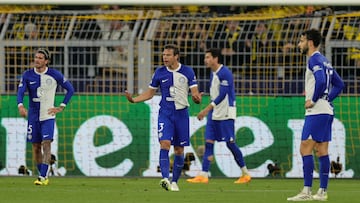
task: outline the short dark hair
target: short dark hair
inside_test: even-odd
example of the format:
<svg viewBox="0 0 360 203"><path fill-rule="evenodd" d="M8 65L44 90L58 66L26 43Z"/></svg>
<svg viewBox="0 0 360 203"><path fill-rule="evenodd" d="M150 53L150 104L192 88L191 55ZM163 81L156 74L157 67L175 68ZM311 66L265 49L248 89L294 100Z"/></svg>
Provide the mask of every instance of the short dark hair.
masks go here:
<svg viewBox="0 0 360 203"><path fill-rule="evenodd" d="M176 55L180 55L180 52L178 46L174 44L168 44L164 46L164 49L172 49L175 56Z"/></svg>
<svg viewBox="0 0 360 203"><path fill-rule="evenodd" d="M319 30L315 29L312 29L305 31L302 35L306 37L307 40L312 40L314 44L315 47L317 47L321 44L322 40L322 36Z"/></svg>
<svg viewBox="0 0 360 203"><path fill-rule="evenodd" d="M211 54L215 59L217 56L219 63L221 60L222 55L221 53L221 49L217 48L210 48L206 50L206 53L211 53Z"/></svg>

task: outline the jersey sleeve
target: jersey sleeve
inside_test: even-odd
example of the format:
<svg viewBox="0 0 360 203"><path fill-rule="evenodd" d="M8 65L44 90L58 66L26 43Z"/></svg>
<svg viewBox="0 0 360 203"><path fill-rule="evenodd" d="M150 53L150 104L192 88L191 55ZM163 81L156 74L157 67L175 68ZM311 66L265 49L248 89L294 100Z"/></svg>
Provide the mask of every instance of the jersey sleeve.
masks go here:
<svg viewBox="0 0 360 203"><path fill-rule="evenodd" d="M229 92L230 90L230 84L232 81L231 73L226 71L222 71L224 72L220 72L218 75L220 82L219 95L215 98L213 102L217 105L224 100L224 99Z"/></svg>
<svg viewBox="0 0 360 203"><path fill-rule="evenodd" d="M160 84L159 77L159 69L157 69L153 75L149 85L149 88L156 89L158 88Z"/></svg>
<svg viewBox="0 0 360 203"><path fill-rule="evenodd" d="M343 81L336 71L334 70L331 82L332 84L332 88L328 96L329 100L329 102L331 102L340 94L343 89L345 85Z"/></svg>
<svg viewBox="0 0 360 203"><path fill-rule="evenodd" d="M190 84L188 84L190 88L197 86L198 86L198 84L196 76L194 70L191 68L189 68L189 74L188 83Z"/></svg>
<svg viewBox="0 0 360 203"><path fill-rule="evenodd" d="M326 88L326 82L325 67L315 61L311 63L310 64L310 69L313 73L315 80L314 95L313 93L312 101L315 102L323 95Z"/></svg>
<svg viewBox="0 0 360 203"><path fill-rule="evenodd" d="M65 105L67 105L73 95L75 91L73 86L69 81L64 78L64 79L63 83L60 84L63 88L67 90L67 91L64 98L62 103Z"/></svg>
<svg viewBox="0 0 360 203"><path fill-rule="evenodd" d="M66 90L66 92L65 96L61 105L64 106L66 106L69 102L75 91L73 85L65 78L63 74L56 70L54 70L53 75L58 84Z"/></svg>
<svg viewBox="0 0 360 203"><path fill-rule="evenodd" d="M23 103L24 96L27 89L27 85L25 81L26 81L26 73L24 73L20 80L18 87L17 98L17 103L18 105Z"/></svg>

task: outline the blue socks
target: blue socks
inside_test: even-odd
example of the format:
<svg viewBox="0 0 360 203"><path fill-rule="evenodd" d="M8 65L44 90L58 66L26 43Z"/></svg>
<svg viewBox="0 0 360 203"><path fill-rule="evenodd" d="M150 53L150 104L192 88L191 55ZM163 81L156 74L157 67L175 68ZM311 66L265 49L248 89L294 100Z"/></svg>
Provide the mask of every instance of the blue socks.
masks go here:
<svg viewBox="0 0 360 203"><path fill-rule="evenodd" d="M304 182L304 186L312 187L313 177L314 164L313 155L302 156L303 162L303 170Z"/></svg>
<svg viewBox="0 0 360 203"><path fill-rule="evenodd" d="M160 148L159 162L160 168L162 175L163 178L169 178L169 168L170 164L169 162L169 158L168 153L169 155L169 150L161 149Z"/></svg>
<svg viewBox="0 0 360 203"><path fill-rule="evenodd" d="M203 158L202 167L202 171L207 172L209 171L210 166L211 162L209 161L208 157L213 156L214 145L215 144L206 142L205 145L205 152Z"/></svg>
<svg viewBox="0 0 360 203"><path fill-rule="evenodd" d="M41 166L40 172L40 176L46 178L48 173L49 167L49 165L48 164L42 163Z"/></svg>
<svg viewBox="0 0 360 203"><path fill-rule="evenodd" d="M181 174L184 164L184 156L182 155L175 155L174 159L173 168L173 173L172 182L177 182Z"/></svg>
<svg viewBox="0 0 360 203"><path fill-rule="evenodd" d="M323 156L319 157L319 174L320 184L320 188L326 189L328 185L329 174L330 168L330 160L328 155ZM303 164L304 180L304 186L312 187L313 178L314 162L313 157L312 155L302 156L303 160Z"/></svg>
<svg viewBox="0 0 360 203"><path fill-rule="evenodd" d="M233 142L227 142L226 144L228 148L232 153L236 162L241 168L245 166L245 164L242 152L241 151L237 145Z"/></svg>
<svg viewBox="0 0 360 203"><path fill-rule="evenodd" d="M329 174L330 168L330 160L328 155L323 156L319 157L319 172L320 184L320 188L322 188L326 189L328 185Z"/></svg>

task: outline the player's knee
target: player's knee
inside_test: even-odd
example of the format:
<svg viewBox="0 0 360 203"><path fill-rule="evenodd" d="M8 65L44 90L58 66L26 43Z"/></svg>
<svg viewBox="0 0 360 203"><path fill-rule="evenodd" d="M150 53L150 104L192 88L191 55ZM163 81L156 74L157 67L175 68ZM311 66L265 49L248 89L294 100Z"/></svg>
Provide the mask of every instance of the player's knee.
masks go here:
<svg viewBox="0 0 360 203"><path fill-rule="evenodd" d="M161 149L170 150L171 144L171 142L167 140L164 140L160 141L160 147Z"/></svg>
<svg viewBox="0 0 360 203"><path fill-rule="evenodd" d="M175 155L183 155L184 153L184 147L176 146L175 148L174 146L174 151Z"/></svg>
<svg viewBox="0 0 360 203"><path fill-rule="evenodd" d="M318 157L320 157L328 155L328 150L322 149L316 149L315 151L315 155Z"/></svg>

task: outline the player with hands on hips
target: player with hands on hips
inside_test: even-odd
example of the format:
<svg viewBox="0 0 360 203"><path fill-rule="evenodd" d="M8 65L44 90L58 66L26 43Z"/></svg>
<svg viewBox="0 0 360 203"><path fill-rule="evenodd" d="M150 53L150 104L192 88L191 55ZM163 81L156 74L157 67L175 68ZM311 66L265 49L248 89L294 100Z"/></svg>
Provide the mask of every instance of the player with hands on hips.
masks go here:
<svg viewBox="0 0 360 203"><path fill-rule="evenodd" d="M28 119L27 132L27 140L32 143L33 153L39 174L38 178L34 182L35 185L48 185L49 183L48 175L51 157L51 143L53 140L55 124L55 115L60 112L62 112L74 93L74 89L71 83L57 70L48 67L51 58L48 49L40 48L35 53L34 65L35 67L24 72L18 87L17 100L19 115ZM59 107L54 107L56 90L59 84L62 87L67 91L62 102ZM28 110L24 107L23 102L26 90L28 91L29 99L29 103Z"/></svg>
<svg viewBox="0 0 360 203"><path fill-rule="evenodd" d="M309 201L313 200L326 201L328 198L327 191L330 167L330 162L328 148L332 135L332 125L334 117L334 111L332 102L341 92L344 87L344 83L336 71L325 56L319 52L322 39L321 33L315 29L305 31L301 34L298 46L302 54L308 57L305 75L305 119L301 136L300 153L302 157L303 167L303 175L304 187L300 193L292 197L287 198L288 201ZM312 191L314 164L313 151L316 151L316 156L318 157L320 186L316 194L312 195Z"/></svg>

